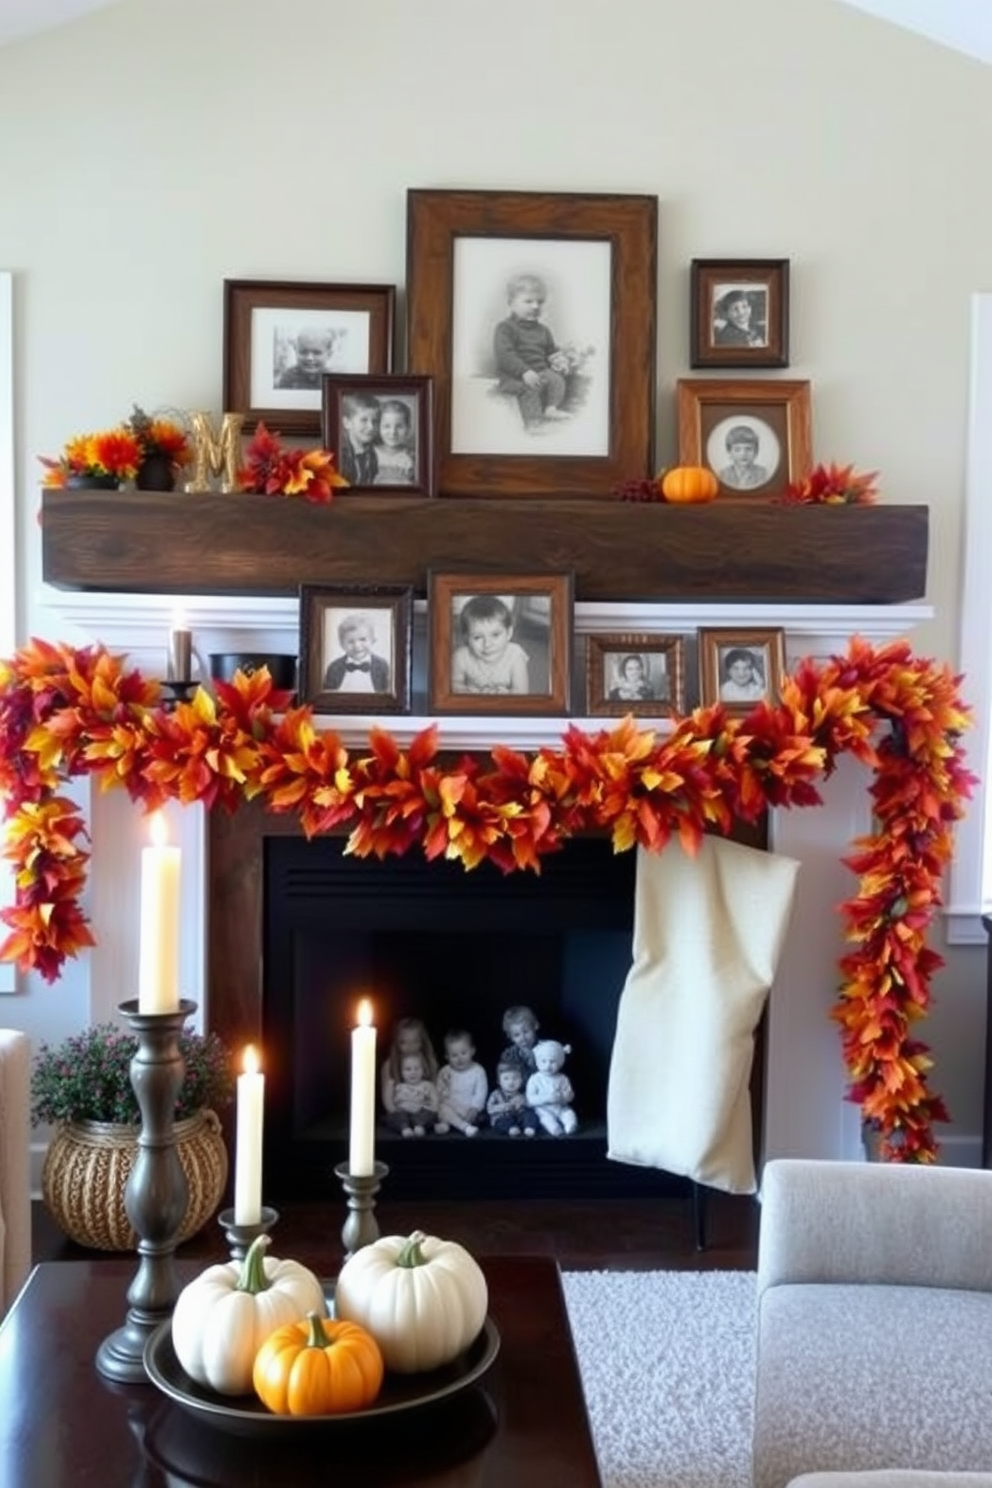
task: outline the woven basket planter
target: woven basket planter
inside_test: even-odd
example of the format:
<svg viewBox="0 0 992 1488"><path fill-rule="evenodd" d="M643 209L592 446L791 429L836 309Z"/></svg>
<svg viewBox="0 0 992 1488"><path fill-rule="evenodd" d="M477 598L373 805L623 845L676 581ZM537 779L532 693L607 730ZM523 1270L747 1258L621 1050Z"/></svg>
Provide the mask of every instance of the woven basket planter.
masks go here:
<svg viewBox="0 0 992 1488"><path fill-rule="evenodd" d="M124 1190L137 1153L138 1127L92 1121L59 1125L46 1152L41 1178L43 1199L56 1222L71 1239L88 1248L116 1251L134 1250L138 1238L125 1212ZM218 1116L209 1108L175 1124L177 1151L190 1188L187 1212L177 1238L177 1244L198 1232L218 1209L227 1179L228 1159Z"/></svg>

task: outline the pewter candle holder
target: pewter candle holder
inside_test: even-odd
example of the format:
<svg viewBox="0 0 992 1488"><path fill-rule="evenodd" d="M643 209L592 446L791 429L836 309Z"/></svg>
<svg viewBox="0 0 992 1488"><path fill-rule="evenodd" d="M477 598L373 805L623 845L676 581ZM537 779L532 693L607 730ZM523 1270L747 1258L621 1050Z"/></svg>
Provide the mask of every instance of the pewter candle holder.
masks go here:
<svg viewBox="0 0 992 1488"><path fill-rule="evenodd" d="M185 1075L185 1063L178 1042L185 1023L198 1004L183 999L175 1012L141 1013L136 998L118 1006L137 1036L137 1047L130 1066L131 1081L141 1114L137 1154L125 1188L125 1211L138 1237L139 1267L126 1295L129 1305L125 1323L100 1344L95 1363L102 1374L121 1383L147 1383L143 1360L145 1344L156 1327L170 1316L181 1289L174 1261L176 1242L188 1205L188 1185L175 1142L174 1106Z"/></svg>
<svg viewBox="0 0 992 1488"><path fill-rule="evenodd" d="M224 1230L232 1260L243 1260L253 1241L261 1234L270 1232L279 1219L279 1211L267 1206L262 1206L259 1221L254 1224L240 1224L235 1221L235 1211L233 1207L226 1208L218 1214L218 1222Z"/></svg>
<svg viewBox="0 0 992 1488"><path fill-rule="evenodd" d="M342 1231L342 1239L346 1260L358 1250L379 1238L379 1228L374 1215L375 1197L390 1168L384 1162L375 1161L373 1175L363 1176L352 1174L346 1161L337 1165L334 1170L348 1197L348 1215Z"/></svg>

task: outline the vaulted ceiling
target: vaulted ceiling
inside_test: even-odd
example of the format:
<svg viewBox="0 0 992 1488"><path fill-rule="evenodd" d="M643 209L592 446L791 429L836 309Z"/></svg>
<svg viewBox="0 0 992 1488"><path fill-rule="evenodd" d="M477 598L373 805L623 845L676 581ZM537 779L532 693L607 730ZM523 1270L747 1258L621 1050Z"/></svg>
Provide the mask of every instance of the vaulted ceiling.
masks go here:
<svg viewBox="0 0 992 1488"><path fill-rule="evenodd" d="M844 0L856 8L923 35L938 43L972 55L992 65L992 4L987 0ZM46 30L118 0L0 0L0 45L30 33ZM164 15L168 11L169 0L158 0Z"/></svg>

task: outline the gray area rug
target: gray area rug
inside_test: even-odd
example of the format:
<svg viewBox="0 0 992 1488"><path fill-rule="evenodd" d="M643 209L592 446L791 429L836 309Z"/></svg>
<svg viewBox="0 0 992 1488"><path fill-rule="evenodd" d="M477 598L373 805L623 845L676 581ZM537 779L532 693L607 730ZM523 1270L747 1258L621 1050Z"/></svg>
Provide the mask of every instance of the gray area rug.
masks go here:
<svg viewBox="0 0 992 1488"><path fill-rule="evenodd" d="M754 1272L597 1271L564 1273L563 1282L604 1488L749 1488L753 1409L756 1288Z"/></svg>

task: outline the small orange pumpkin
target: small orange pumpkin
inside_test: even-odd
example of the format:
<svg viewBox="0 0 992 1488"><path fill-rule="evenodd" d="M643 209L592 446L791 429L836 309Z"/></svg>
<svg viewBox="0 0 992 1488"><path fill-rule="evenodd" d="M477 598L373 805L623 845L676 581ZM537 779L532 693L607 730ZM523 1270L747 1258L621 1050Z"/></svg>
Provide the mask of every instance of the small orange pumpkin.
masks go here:
<svg viewBox="0 0 992 1488"><path fill-rule="evenodd" d="M364 1328L351 1322L322 1319L317 1312L310 1312L305 1319L279 1327L264 1341L253 1363L253 1385L260 1400L276 1415L313 1416L359 1411L372 1403L378 1395L384 1375L384 1360L375 1338Z"/></svg>
<svg viewBox="0 0 992 1488"><path fill-rule="evenodd" d="M666 501L676 504L693 504L709 502L717 496L719 488L719 481L713 471L706 467L696 466L676 466L665 472L661 480L661 491Z"/></svg>

